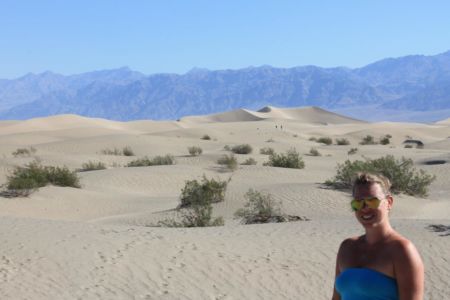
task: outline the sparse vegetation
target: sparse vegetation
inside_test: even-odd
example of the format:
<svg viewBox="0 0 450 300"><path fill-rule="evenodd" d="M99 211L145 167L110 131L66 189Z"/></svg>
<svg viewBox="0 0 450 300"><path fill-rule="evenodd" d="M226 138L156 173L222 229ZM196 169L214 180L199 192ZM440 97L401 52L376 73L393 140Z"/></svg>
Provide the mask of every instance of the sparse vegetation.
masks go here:
<svg viewBox="0 0 450 300"><path fill-rule="evenodd" d="M99 170L106 169L106 165L102 162L97 162L89 161L89 162L82 164L82 168L77 171L88 171Z"/></svg>
<svg viewBox="0 0 450 300"><path fill-rule="evenodd" d="M352 155L357 153L358 152L358 148L351 148L347 153L348 155Z"/></svg>
<svg viewBox="0 0 450 300"><path fill-rule="evenodd" d="M125 146L122 150L118 148L108 149L108 148L101 150L101 153L105 155L109 155L124 156L133 156L135 155L133 151L130 146Z"/></svg>
<svg viewBox="0 0 450 300"><path fill-rule="evenodd" d="M300 169L304 168L305 165L300 154L294 149L296 148L292 148L289 150L285 152L287 153L281 154L274 153L269 156L269 161L262 165L269 166L287 168L293 168Z"/></svg>
<svg viewBox="0 0 450 300"><path fill-rule="evenodd" d="M153 158L149 158L146 156L142 158L138 159L132 161L127 164L127 167L142 167L160 165L171 165L175 163L175 160L173 156L169 154L168 154L164 156L156 156Z"/></svg>
<svg viewBox="0 0 450 300"><path fill-rule="evenodd" d="M246 159L243 163L242 161L241 165L256 165L257 163L257 161L253 158L250 158Z"/></svg>
<svg viewBox="0 0 450 300"><path fill-rule="evenodd" d="M66 167L42 166L38 161L34 161L22 167L16 167L8 177L7 175L7 183L6 185L8 190L33 190L51 184L58 186L66 186L80 188L79 179L76 173L71 171Z"/></svg>
<svg viewBox="0 0 450 300"><path fill-rule="evenodd" d="M391 154L377 159L367 159L364 161L359 160L353 161L347 160L342 164L337 164L337 173L334 178L325 182L325 184L339 189L350 189L354 178L358 172L367 172L384 175L391 180L392 185L391 189L393 193L404 193L410 195L424 197L427 195L429 185L435 180L435 176L427 174L425 171L421 170L417 171L413 166L413 160L404 158L404 157L400 160L395 159Z"/></svg>
<svg viewBox="0 0 450 300"><path fill-rule="evenodd" d="M206 134L202 136L201 139L204 140L211 140L211 137L208 135Z"/></svg>
<svg viewBox="0 0 450 300"><path fill-rule="evenodd" d="M332 143L332 139L329 137L321 137L317 139L316 142L325 144L326 145L331 145Z"/></svg>
<svg viewBox="0 0 450 300"><path fill-rule="evenodd" d="M231 151L231 147L229 145L225 145L223 149L226 151Z"/></svg>
<svg viewBox="0 0 450 300"><path fill-rule="evenodd" d="M237 145L231 148L231 150L233 153L240 154L248 154L252 152L253 150L253 148L248 144L240 144L242 145Z"/></svg>
<svg viewBox="0 0 450 300"><path fill-rule="evenodd" d="M134 153L132 149L130 148L132 147L127 146L123 148L122 152L124 156L134 156Z"/></svg>
<svg viewBox="0 0 450 300"><path fill-rule="evenodd" d="M260 192L250 189L244 196L247 201L244 206L244 208L239 209L234 213L235 217L241 218L243 224L255 224L277 222L295 221L304 220L309 220L303 217L293 216L286 215L281 212L281 203L273 199L272 195Z"/></svg>
<svg viewBox="0 0 450 300"><path fill-rule="evenodd" d="M369 135L368 135L364 137L360 143L360 145L375 145L376 143L373 136Z"/></svg>
<svg viewBox="0 0 450 300"><path fill-rule="evenodd" d="M309 141L313 141L316 142L317 140L317 138L315 137L311 137L310 136Z"/></svg>
<svg viewBox="0 0 450 300"><path fill-rule="evenodd" d="M191 156L200 156L198 155L202 154L202 148L201 148L197 146L190 146L192 147L188 147L188 151Z"/></svg>
<svg viewBox="0 0 450 300"><path fill-rule="evenodd" d="M244 206L245 207L240 209L235 212L235 216L241 218L244 224L265 223L272 217L281 215L281 203L274 200L271 194L266 194L250 189L244 196L247 201Z"/></svg>
<svg viewBox="0 0 450 300"><path fill-rule="evenodd" d="M209 179L204 176L201 181L195 180L186 181L185 185L181 192L179 208L184 208L197 205L202 205L221 202L224 201L226 188L227 188L228 181L222 181L213 179Z"/></svg>
<svg viewBox="0 0 450 300"><path fill-rule="evenodd" d="M403 147L406 148L413 148L413 145L409 144L407 144Z"/></svg>
<svg viewBox="0 0 450 300"><path fill-rule="evenodd" d="M270 147L265 147L260 149L260 154L267 155L271 155L275 153L274 149Z"/></svg>
<svg viewBox="0 0 450 300"><path fill-rule="evenodd" d="M311 148L309 154L312 156L321 156L320 152L315 148Z"/></svg>
<svg viewBox="0 0 450 300"><path fill-rule="evenodd" d="M32 147L24 148L19 148L15 150L12 154L15 157L19 157L30 156L34 154L37 150L34 147L30 146Z"/></svg>
<svg viewBox="0 0 450 300"><path fill-rule="evenodd" d="M266 142L271 143L275 142L276 141L272 138L268 138L270 139L266 140Z"/></svg>
<svg viewBox="0 0 450 300"><path fill-rule="evenodd" d="M350 145L350 143L348 139L344 138L339 138L341 139L336 139L336 144L339 145Z"/></svg>
<svg viewBox="0 0 450 300"><path fill-rule="evenodd" d="M380 138L380 143L381 145L385 145L390 144L390 140L389 136L391 135L386 135Z"/></svg>
<svg viewBox="0 0 450 300"><path fill-rule="evenodd" d="M217 161L218 164L221 165L225 165L229 170L234 171L238 168L238 163L236 157L233 155L222 155Z"/></svg>
<svg viewBox="0 0 450 300"><path fill-rule="evenodd" d="M207 179L204 175L201 183L196 180L187 181L181 192L179 209L183 209L181 215L181 221L177 221L173 219L164 220L157 223L161 226L170 227L196 227L219 226L224 225L224 221L222 217L212 219L212 203L220 202L224 200L226 189L228 182L224 181L217 181L213 179Z"/></svg>

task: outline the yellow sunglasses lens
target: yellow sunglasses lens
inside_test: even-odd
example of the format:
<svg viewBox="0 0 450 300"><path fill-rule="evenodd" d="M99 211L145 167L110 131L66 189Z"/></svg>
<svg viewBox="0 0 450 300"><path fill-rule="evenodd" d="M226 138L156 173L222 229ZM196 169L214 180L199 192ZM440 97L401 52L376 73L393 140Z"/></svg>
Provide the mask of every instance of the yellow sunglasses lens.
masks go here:
<svg viewBox="0 0 450 300"><path fill-rule="evenodd" d="M363 208L364 204L368 207L372 209L375 209L379 207L381 201L377 198L367 198L369 199L364 199L358 200L360 199L355 199L351 201L351 206L353 210L354 211L358 211Z"/></svg>

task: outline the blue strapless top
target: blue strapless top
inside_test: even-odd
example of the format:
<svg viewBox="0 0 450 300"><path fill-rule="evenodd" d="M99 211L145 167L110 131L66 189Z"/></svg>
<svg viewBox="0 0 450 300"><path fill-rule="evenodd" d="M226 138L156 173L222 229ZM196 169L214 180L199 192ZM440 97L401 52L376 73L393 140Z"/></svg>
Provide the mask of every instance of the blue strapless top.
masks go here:
<svg viewBox="0 0 450 300"><path fill-rule="evenodd" d="M348 268L341 273L340 273L336 280L335 285L336 289L340 295L342 300L398 300L398 287L395 279L375 270L364 268Z"/></svg>

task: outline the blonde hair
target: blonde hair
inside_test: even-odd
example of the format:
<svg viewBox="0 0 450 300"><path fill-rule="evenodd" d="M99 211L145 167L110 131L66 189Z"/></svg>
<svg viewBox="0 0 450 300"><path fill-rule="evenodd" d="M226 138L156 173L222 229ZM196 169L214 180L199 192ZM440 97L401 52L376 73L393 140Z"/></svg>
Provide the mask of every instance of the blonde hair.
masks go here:
<svg viewBox="0 0 450 300"><path fill-rule="evenodd" d="M369 186L373 184L379 184L382 190L385 195L390 195L391 184L390 180L386 177L380 174L375 174L363 172L359 173L358 172L353 182L353 187L352 192L353 196L356 188L362 186Z"/></svg>

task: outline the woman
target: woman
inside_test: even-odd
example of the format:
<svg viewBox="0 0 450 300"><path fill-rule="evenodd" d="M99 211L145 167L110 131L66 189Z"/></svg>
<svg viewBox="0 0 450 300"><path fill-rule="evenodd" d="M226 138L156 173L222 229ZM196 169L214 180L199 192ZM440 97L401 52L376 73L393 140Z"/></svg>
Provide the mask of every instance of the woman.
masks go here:
<svg viewBox="0 0 450 300"><path fill-rule="evenodd" d="M403 237L392 228L389 221L389 212L393 205L393 198L390 193L391 184L388 179L383 176L365 173L360 173L355 180L353 187L353 199L351 205L357 219L365 229L365 234L358 237L349 238L343 241L337 254L335 287L332 300L364 300L377 299L422 300L424 288L424 267L420 256L415 247L410 241Z"/></svg>

